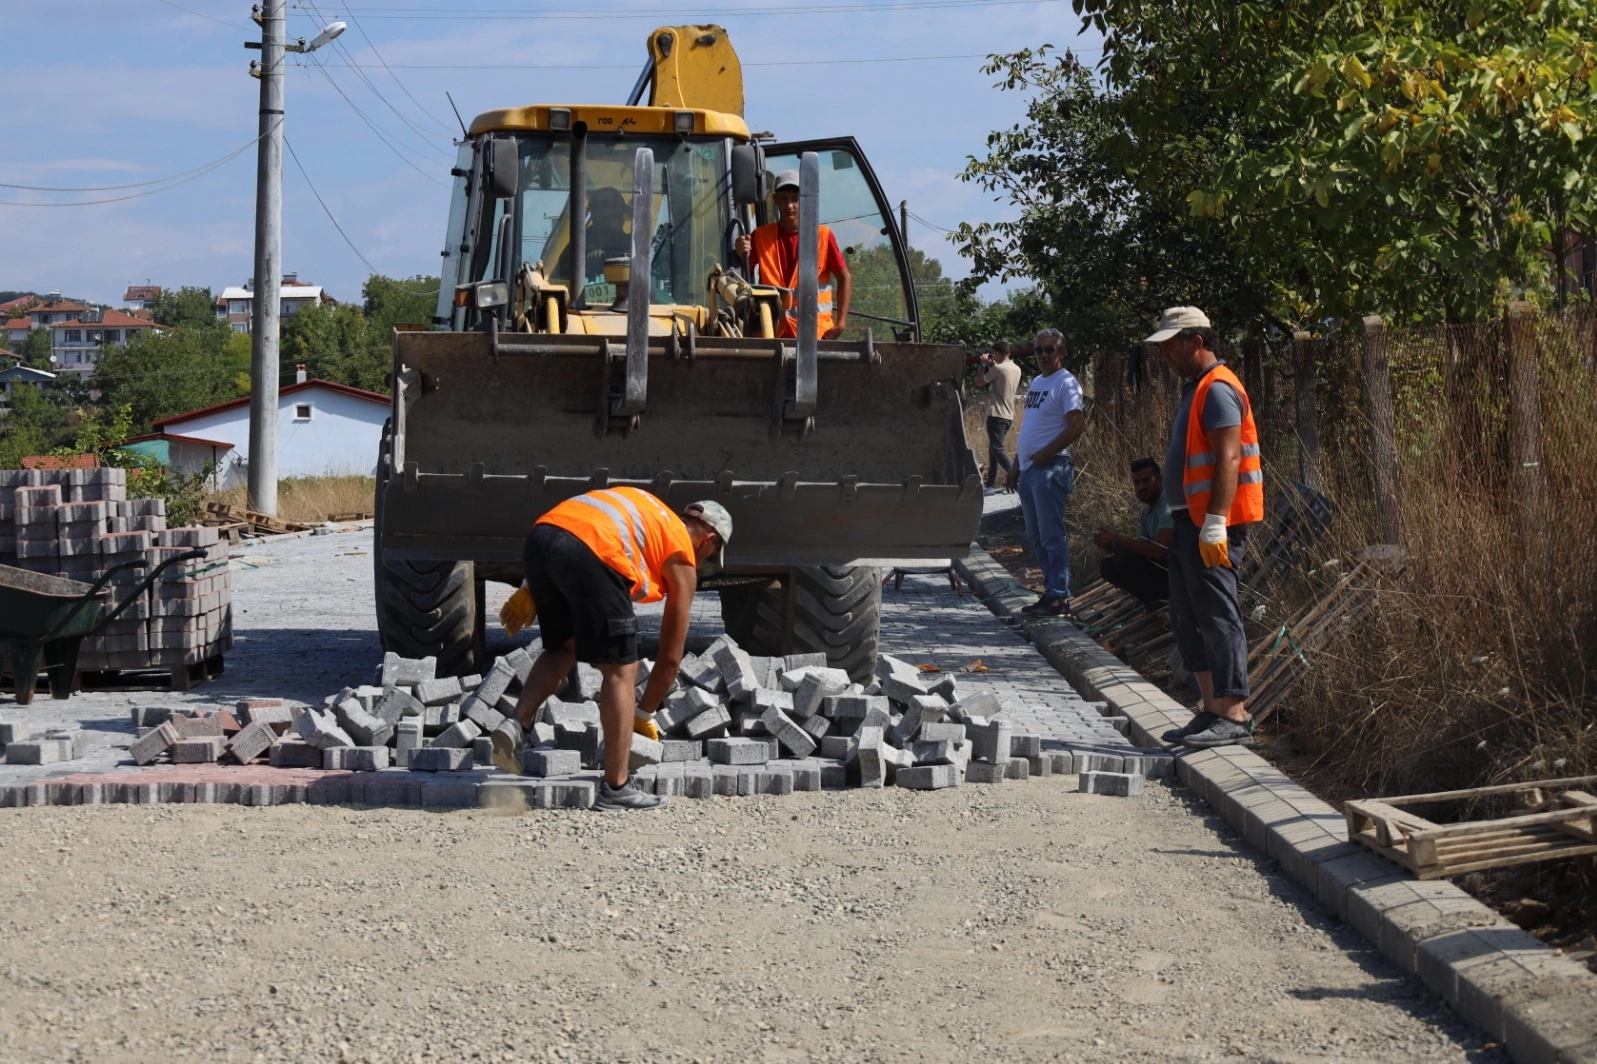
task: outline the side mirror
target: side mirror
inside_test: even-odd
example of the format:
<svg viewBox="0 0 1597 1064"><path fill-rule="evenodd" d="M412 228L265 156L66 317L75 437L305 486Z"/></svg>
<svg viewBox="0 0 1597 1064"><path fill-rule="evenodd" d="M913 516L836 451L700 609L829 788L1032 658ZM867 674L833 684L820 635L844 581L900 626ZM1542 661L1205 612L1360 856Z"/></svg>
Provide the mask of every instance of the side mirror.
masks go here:
<svg viewBox="0 0 1597 1064"><path fill-rule="evenodd" d="M484 147L485 178L489 196L500 199L513 198L518 190L519 153L515 139L504 137L487 139Z"/></svg>
<svg viewBox="0 0 1597 1064"><path fill-rule="evenodd" d="M763 151L758 144L739 144L732 147L731 164L732 190L735 203L740 206L752 205L763 201L765 197L765 175Z"/></svg>

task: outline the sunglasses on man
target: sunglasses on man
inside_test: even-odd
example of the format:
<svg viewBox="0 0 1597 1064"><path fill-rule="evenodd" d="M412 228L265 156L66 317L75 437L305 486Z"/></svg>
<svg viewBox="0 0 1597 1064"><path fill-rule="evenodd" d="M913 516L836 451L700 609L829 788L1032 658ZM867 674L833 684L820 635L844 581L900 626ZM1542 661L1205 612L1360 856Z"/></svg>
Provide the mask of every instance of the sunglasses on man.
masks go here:
<svg viewBox="0 0 1597 1064"><path fill-rule="evenodd" d="M1041 346L1036 348L1036 353L1053 353L1058 349L1054 346Z"/></svg>

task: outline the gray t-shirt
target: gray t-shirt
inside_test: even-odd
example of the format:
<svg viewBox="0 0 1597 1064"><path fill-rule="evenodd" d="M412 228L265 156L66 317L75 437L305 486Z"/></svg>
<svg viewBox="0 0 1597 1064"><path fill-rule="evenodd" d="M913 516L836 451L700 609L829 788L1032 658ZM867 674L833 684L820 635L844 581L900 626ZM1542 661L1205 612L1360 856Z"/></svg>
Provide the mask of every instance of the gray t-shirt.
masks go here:
<svg viewBox="0 0 1597 1064"><path fill-rule="evenodd" d="M1187 504L1183 489L1183 473L1186 467L1186 437L1192 400L1201 377L1183 383L1180 403L1173 423L1171 440L1164 463L1164 490L1165 500L1172 510L1186 510ZM1236 389L1226 382L1217 382L1210 388L1203 414L1203 428L1208 431L1242 425L1242 399Z"/></svg>

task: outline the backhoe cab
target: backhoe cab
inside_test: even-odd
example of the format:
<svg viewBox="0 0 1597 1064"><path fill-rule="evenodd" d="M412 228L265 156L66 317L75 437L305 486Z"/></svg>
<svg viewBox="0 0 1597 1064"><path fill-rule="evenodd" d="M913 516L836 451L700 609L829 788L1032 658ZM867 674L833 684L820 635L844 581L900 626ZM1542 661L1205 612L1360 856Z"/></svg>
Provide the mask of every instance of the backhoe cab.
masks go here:
<svg viewBox="0 0 1597 1064"><path fill-rule="evenodd" d="M650 35L650 59L628 105L539 105L487 112L473 122L457 164L435 331L396 332L393 412L378 466L378 624L390 651L440 656L440 668L470 669L482 643L482 580L518 581L522 539L533 521L554 504L595 487L633 483L676 505L716 497L732 512L738 530L723 571L715 576L729 632L757 653L820 651L859 674L873 661L880 588L871 559L956 557L966 553L981 509L980 480L962 429L959 348L919 344L906 249L868 163L852 139L766 145L752 137L742 117L742 75L723 29L679 26ZM753 275L734 249L738 237L775 218L770 175L790 168L800 171L799 282L792 292ZM817 336L817 224L831 226L849 262L855 295L845 335L827 342ZM796 308L796 338L777 335L786 307Z"/></svg>

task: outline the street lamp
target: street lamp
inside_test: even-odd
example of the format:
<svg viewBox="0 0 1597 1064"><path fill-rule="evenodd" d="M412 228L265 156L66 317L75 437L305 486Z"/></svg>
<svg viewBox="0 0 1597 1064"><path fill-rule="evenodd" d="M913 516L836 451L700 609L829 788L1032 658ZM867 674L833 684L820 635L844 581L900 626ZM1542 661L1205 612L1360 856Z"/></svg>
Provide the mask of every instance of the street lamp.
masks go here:
<svg viewBox="0 0 1597 1064"><path fill-rule="evenodd" d="M271 517L277 512L277 443L279 388L279 325L284 93L284 53L310 53L335 39L345 28L345 22L332 22L307 44L303 37L291 43L285 40L285 0L266 0L252 7L252 17L261 27L261 41L245 43L245 47L262 51L259 65L251 63L251 73L261 81L260 93L254 271L255 282L252 338L248 494L250 508Z"/></svg>

